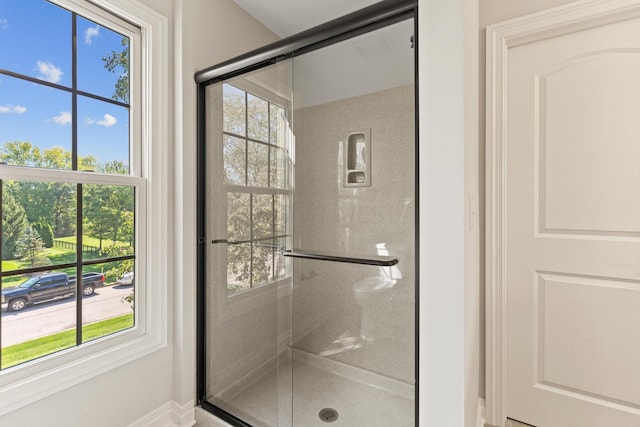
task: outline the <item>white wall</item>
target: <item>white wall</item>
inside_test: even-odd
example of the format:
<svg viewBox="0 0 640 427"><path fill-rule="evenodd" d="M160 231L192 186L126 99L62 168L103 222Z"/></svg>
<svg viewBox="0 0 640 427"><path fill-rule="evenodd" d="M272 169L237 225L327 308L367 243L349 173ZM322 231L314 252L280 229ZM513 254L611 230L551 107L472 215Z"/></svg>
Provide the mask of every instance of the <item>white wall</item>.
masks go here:
<svg viewBox="0 0 640 427"><path fill-rule="evenodd" d="M230 0L174 0L176 4L176 18L181 28L175 30L182 36L176 42L176 98L181 99L183 103L176 103L175 112L177 120L175 155L176 175L174 186L175 192L177 253L176 258L176 291L175 296L177 311L175 321L175 343L174 399L182 405L195 397L195 348L196 222L196 86L194 79L195 72L274 41L277 37Z"/></svg>
<svg viewBox="0 0 640 427"><path fill-rule="evenodd" d="M465 315L465 427L475 427L478 422L479 399L484 396L484 299L481 291L483 281L480 274L481 234L484 230L480 217L480 167L481 159L479 141L479 64L478 27L479 1L468 1L465 5L464 19L465 23L464 33L465 45L464 58L465 64L464 87L465 177L465 217L465 285L464 289L465 297L464 309Z"/></svg>
<svg viewBox="0 0 640 427"><path fill-rule="evenodd" d="M457 0L444 2L437 0L420 0L419 4L420 102L420 161L421 232L420 359L420 425L474 426L480 392L477 384L480 378L479 287L477 268L477 231L467 227L473 219L467 200L477 190L478 178L473 165L477 163L477 126L473 123L477 113L477 66L473 62L478 46L474 17L478 0Z"/></svg>

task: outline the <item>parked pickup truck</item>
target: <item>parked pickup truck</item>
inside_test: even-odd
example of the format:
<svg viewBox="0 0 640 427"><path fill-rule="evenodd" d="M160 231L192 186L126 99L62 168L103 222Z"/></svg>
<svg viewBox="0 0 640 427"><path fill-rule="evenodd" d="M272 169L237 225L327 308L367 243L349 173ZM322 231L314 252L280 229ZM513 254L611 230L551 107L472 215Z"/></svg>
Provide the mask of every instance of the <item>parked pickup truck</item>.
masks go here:
<svg viewBox="0 0 640 427"><path fill-rule="evenodd" d="M30 278L15 287L3 289L1 295L1 300L2 308L11 311L19 311L30 305L75 295L76 287L76 280L75 276L69 276L64 273L48 273ZM103 274L99 273L85 273L82 277L82 292L85 297L93 294L96 287L100 287L104 285L105 278Z"/></svg>

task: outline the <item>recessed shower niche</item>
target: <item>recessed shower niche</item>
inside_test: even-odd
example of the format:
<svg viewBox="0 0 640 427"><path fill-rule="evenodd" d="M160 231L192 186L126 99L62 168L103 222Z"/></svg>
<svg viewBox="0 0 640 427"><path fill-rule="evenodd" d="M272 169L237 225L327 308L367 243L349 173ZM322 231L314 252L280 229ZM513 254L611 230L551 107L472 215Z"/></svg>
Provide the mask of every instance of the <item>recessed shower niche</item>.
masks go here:
<svg viewBox="0 0 640 427"><path fill-rule="evenodd" d="M371 185L371 128L344 132L344 162L345 168L344 187L365 187Z"/></svg>

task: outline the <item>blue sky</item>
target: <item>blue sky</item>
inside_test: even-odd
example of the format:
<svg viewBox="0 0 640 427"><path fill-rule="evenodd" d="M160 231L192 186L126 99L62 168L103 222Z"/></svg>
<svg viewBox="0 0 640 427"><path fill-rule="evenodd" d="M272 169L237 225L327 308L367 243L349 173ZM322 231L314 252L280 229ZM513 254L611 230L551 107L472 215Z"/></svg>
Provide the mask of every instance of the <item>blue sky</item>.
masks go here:
<svg viewBox="0 0 640 427"><path fill-rule="evenodd" d="M0 68L70 87L72 79L71 13L44 0L0 0ZM43 149L59 146L70 151L72 130L71 117L71 106L72 98L70 93L0 74L0 145L15 140L27 141ZM128 109L94 99L78 96L78 151L80 156L93 155L102 163L111 160L121 160L128 164L129 157L128 142L129 113ZM108 98L112 97L118 75L105 70L102 59L112 51L122 51L122 35L81 17L77 18L78 89Z"/></svg>

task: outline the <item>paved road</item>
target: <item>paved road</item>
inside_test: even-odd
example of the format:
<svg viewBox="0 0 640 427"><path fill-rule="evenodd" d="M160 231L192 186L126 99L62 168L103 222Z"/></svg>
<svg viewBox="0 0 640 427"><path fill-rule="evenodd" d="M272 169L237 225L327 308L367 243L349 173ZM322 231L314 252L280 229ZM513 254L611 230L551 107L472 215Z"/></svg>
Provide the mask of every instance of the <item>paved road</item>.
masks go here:
<svg viewBox="0 0 640 427"><path fill-rule="evenodd" d="M60 300L28 307L24 310L19 312L10 312L2 311L1 324L1 343L2 347L26 341L66 330L76 328L76 310L75 297ZM130 304L120 301L122 297L128 295L132 290L132 286L124 286L116 285L97 288L94 295L83 298L83 324L91 323L132 312Z"/></svg>

